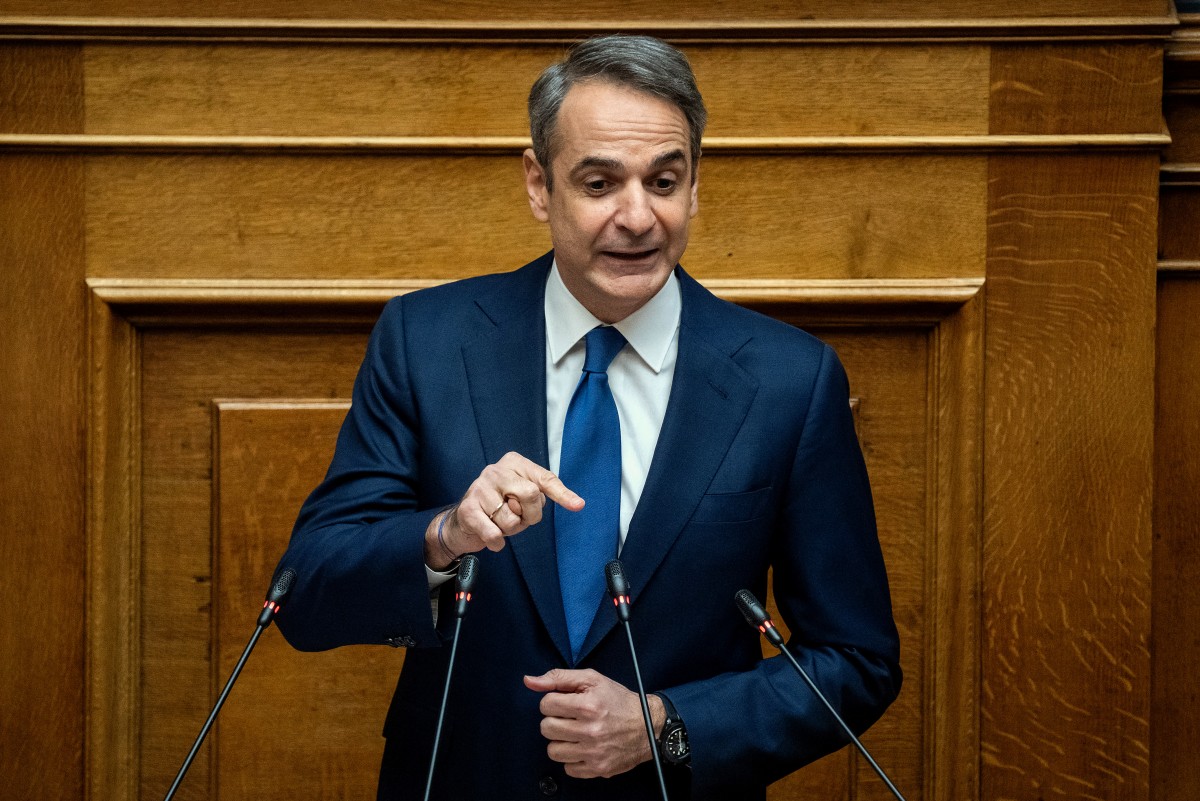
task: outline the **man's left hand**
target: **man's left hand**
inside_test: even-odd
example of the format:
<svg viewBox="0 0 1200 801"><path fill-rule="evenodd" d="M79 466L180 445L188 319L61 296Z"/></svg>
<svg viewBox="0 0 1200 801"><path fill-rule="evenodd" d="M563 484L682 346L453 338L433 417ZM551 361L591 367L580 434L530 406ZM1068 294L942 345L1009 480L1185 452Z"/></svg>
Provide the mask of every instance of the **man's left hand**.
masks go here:
<svg viewBox="0 0 1200 801"><path fill-rule="evenodd" d="M539 677L525 676L524 683L530 690L546 693L539 706L542 715L541 732L550 741L547 751L551 759L564 764L567 775L578 778L609 777L623 773L652 758L638 695L594 670L553 669ZM661 731L666 715L660 699L652 695L647 698L656 735Z"/></svg>

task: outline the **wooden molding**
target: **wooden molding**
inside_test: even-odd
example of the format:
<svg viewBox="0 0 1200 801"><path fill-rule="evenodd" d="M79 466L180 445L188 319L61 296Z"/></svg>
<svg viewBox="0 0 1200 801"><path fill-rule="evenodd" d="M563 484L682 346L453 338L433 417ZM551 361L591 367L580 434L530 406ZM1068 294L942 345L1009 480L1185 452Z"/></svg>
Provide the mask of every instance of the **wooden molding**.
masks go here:
<svg viewBox="0 0 1200 801"><path fill-rule="evenodd" d="M1200 163L1167 162L1160 166L1160 185L1173 187L1184 186L1192 187L1200 185Z"/></svg>
<svg viewBox="0 0 1200 801"><path fill-rule="evenodd" d="M192 324L224 324L234 320L289 323L308 322L355 322L372 321L386 301L396 296L446 282L438 280L301 279L297 280L219 279L115 279L93 278L86 281L95 297L139 326L152 326L185 320ZM899 313L919 309L941 317L975 297L983 287L984 278L949 278L941 279L715 279L701 282L718 296L743 305L799 305L825 311L850 308Z"/></svg>
<svg viewBox="0 0 1200 801"><path fill-rule="evenodd" d="M411 21L196 18L152 18L0 16L0 38L116 41L163 40L167 41L218 40L241 42L284 41L369 42L571 42L585 36L610 32L648 33L676 42L732 42L829 41L976 42L981 41L1164 40L1180 22L1174 14L1156 17L1075 17L894 20L868 19L757 21L732 19L723 21L661 20L553 21L471 21L433 20Z"/></svg>
<svg viewBox="0 0 1200 801"><path fill-rule="evenodd" d="M1181 275L1196 276L1200 277L1200 260L1160 260L1156 263L1159 276Z"/></svg>
<svg viewBox="0 0 1200 801"><path fill-rule="evenodd" d="M314 136L237 136L215 135L190 136L0 133L0 152L171 153L239 154L246 153L289 153L347 155L366 153L404 155L434 154L518 155L531 144L527 137L487 136L472 137ZM867 151L876 153L935 152L975 153L995 151L1132 150L1165 148L1172 142L1168 132L1121 134L893 136L709 137L702 144L707 155L752 154L790 154Z"/></svg>

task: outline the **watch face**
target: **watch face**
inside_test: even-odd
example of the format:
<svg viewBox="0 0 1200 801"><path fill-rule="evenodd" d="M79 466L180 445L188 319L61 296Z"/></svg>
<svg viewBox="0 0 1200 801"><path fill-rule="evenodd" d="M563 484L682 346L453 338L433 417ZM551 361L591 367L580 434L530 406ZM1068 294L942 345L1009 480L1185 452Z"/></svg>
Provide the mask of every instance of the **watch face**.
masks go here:
<svg viewBox="0 0 1200 801"><path fill-rule="evenodd" d="M686 760L690 752L685 729L681 726L670 731L664 741L664 746L667 758L672 762L677 763Z"/></svg>

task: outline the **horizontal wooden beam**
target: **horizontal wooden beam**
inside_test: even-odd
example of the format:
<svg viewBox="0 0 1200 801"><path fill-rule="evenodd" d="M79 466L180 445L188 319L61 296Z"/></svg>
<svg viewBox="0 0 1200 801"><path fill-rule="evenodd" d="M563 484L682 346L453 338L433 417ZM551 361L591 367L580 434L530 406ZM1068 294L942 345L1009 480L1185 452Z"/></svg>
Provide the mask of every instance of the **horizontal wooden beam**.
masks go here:
<svg viewBox="0 0 1200 801"><path fill-rule="evenodd" d="M186 322L198 324L256 320L277 323L370 321L390 298L447 282L440 280L294 279L123 279L90 278L86 283L96 298L136 325L152 326ZM746 306L796 306L817 310L857 308L902 314L906 310L921 310L920 319L939 319L971 300L983 289L984 278L946 278L938 279L716 279L701 282L718 296Z"/></svg>
<svg viewBox="0 0 1200 801"><path fill-rule="evenodd" d="M339 155L369 153L404 155L431 154L519 155L531 142L525 137L487 136L465 137L320 136L233 136L215 135L193 136L60 134L27 134L1 133L0 151L39 152L155 153L291 153ZM1108 134L895 136L708 137L702 142L705 154L784 154L857 151L886 152L965 152L1102 149L1161 149L1171 144L1169 133Z"/></svg>
<svg viewBox="0 0 1200 801"><path fill-rule="evenodd" d="M545 21L409 21L195 18L143 18L23 16L0 16L0 38L121 41L130 40L222 40L244 42L277 41L376 42L428 41L477 42L569 42L590 35L609 32L649 33L675 42L905 41L1164 40L1179 23L1175 14L1155 17L1082 17L939 19L911 20L869 19L758 21L733 19L721 21L662 20Z"/></svg>
<svg viewBox="0 0 1200 801"><path fill-rule="evenodd" d="M1193 274L1200 278L1200 260L1160 260L1157 264L1157 268L1160 275L1167 274Z"/></svg>

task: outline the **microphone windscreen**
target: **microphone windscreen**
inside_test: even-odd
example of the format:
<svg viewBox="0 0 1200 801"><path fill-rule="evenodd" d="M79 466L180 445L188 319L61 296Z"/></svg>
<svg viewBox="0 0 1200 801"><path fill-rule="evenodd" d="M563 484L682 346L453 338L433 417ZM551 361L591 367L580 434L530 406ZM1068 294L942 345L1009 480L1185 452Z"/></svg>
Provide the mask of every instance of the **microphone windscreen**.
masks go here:
<svg viewBox="0 0 1200 801"><path fill-rule="evenodd" d="M290 592L296 578L296 574L294 570L290 568L286 568L277 577L271 588L267 599L277 604L281 604Z"/></svg>
<svg viewBox="0 0 1200 801"><path fill-rule="evenodd" d="M768 619L768 615L753 593L748 590L742 589L735 594L735 602L745 618L752 626L758 627Z"/></svg>
<svg viewBox="0 0 1200 801"><path fill-rule="evenodd" d="M473 554L469 554L462 557L459 566L456 582L456 588L458 592L471 592L478 575L478 565L479 561L478 557Z"/></svg>
<svg viewBox="0 0 1200 801"><path fill-rule="evenodd" d="M605 568L606 580L610 595L615 597L629 595L629 586L624 573L622 563L617 559L613 559L607 563Z"/></svg>

